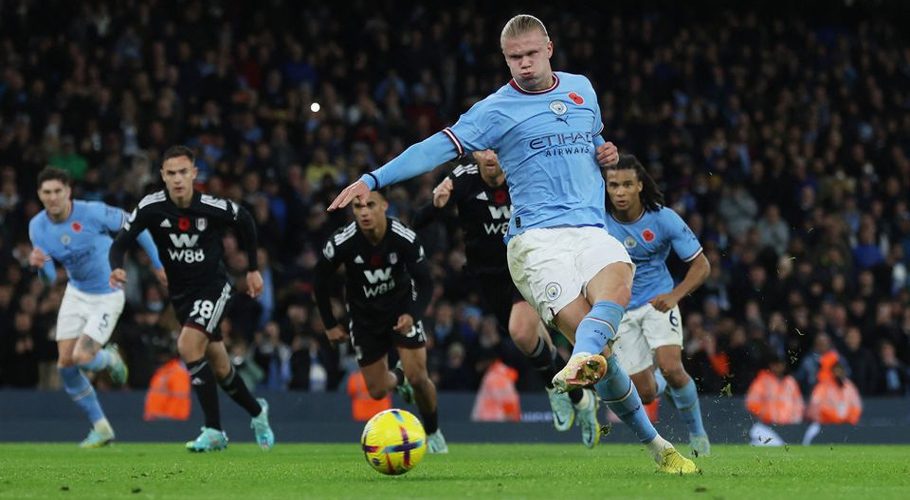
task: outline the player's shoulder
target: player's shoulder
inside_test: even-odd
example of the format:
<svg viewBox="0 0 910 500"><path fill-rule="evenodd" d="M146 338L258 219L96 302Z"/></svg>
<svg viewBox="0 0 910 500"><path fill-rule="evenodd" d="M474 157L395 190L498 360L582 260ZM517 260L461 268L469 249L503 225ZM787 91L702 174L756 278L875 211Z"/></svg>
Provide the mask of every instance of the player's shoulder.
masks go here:
<svg viewBox="0 0 910 500"><path fill-rule="evenodd" d="M164 190L158 190L160 191L153 192L143 197L139 202L137 206L137 210L146 210L150 208L157 208L156 205L160 204L166 201L167 197Z"/></svg>
<svg viewBox="0 0 910 500"><path fill-rule="evenodd" d="M657 211L651 212L661 223L676 225L685 224L681 216L676 211L669 207L661 205Z"/></svg>
<svg viewBox="0 0 910 500"><path fill-rule="evenodd" d="M389 220L388 228L394 236L410 245L415 243L417 240L417 235L414 231L399 220L395 218L390 217Z"/></svg>
<svg viewBox="0 0 910 500"><path fill-rule="evenodd" d="M41 228L48 224L49 220L46 210L42 209L29 220L29 228L30 232L34 233L33 229L37 228Z"/></svg>
<svg viewBox="0 0 910 500"><path fill-rule="evenodd" d="M329 237L329 241L336 246L340 246L353 241L353 237L357 234L357 227L355 221L339 228Z"/></svg>
<svg viewBox="0 0 910 500"><path fill-rule="evenodd" d="M592 87L590 80L584 75L578 74L559 71L553 72L559 80L560 86L567 85L583 85L588 87Z"/></svg>
<svg viewBox="0 0 910 500"><path fill-rule="evenodd" d="M207 194L201 194L198 199L198 202L202 207L207 208L216 209L217 211L228 212L234 214L239 211L239 206L233 201Z"/></svg>

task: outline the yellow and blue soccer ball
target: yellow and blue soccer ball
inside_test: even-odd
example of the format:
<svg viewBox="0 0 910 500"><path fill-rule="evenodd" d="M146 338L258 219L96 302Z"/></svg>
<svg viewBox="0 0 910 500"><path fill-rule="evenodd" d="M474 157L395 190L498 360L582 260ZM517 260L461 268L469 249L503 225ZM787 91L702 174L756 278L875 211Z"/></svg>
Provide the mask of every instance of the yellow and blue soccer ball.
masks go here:
<svg viewBox="0 0 910 500"><path fill-rule="evenodd" d="M372 417L366 424L361 437L361 445L366 461L378 472L388 475L398 475L403 474L415 467L424 457L427 447L426 433L420 421L410 412L399 409L390 409L381 412Z"/></svg>

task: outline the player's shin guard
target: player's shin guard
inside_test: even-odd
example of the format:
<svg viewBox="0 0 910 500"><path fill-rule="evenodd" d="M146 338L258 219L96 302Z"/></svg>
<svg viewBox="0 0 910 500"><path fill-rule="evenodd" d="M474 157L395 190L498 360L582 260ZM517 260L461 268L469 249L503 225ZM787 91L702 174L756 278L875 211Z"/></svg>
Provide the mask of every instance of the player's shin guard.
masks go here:
<svg viewBox="0 0 910 500"><path fill-rule="evenodd" d="M582 320L576 330L573 354L584 353L596 354L601 353L608 344L614 337L619 327L624 311L623 307L613 301L600 301L595 303L590 311Z"/></svg>
<svg viewBox="0 0 910 500"><path fill-rule="evenodd" d="M236 371L232 366L229 375L218 383L222 388L234 401L248 412L251 417L256 417L261 413L262 407L252 395L248 388L240 376L237 375Z"/></svg>
<svg viewBox="0 0 910 500"><path fill-rule="evenodd" d="M102 349L95 353L94 357L89 362L79 366L81 369L94 372L101 371L109 367L112 363L112 355L107 350Z"/></svg>
<svg viewBox="0 0 910 500"><path fill-rule="evenodd" d="M83 375L78 367L74 366L58 368L66 392L71 398L85 413L93 425L105 418L96 394L89 380Z"/></svg>
<svg viewBox="0 0 910 500"><path fill-rule="evenodd" d="M204 415L205 427L218 430L222 430L220 419L220 409L218 403L217 389L215 383L215 377L205 358L186 363L187 368L190 374L192 386L202 409Z"/></svg>
<svg viewBox="0 0 910 500"><path fill-rule="evenodd" d="M608 407L625 423L630 427L642 443L649 443L657 437L657 432L651 423L628 375L620 366L615 356L610 356L607 363L608 367L606 374L595 386L600 397L605 400Z"/></svg>
<svg viewBox="0 0 910 500"><path fill-rule="evenodd" d="M703 423L695 382L690 378L689 382L681 388L674 388L671 386L668 391L676 407L687 426L689 433L696 436L702 436L706 434Z"/></svg>

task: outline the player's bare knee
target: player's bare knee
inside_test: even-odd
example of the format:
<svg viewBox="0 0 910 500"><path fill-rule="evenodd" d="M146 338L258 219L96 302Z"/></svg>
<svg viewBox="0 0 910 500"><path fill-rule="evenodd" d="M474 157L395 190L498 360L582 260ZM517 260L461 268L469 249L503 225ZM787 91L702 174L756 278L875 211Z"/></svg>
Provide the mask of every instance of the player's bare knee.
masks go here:
<svg viewBox="0 0 910 500"><path fill-rule="evenodd" d="M641 389L637 388L642 404L649 404L653 402L657 397L655 388L649 388Z"/></svg>
<svg viewBox="0 0 910 500"><path fill-rule="evenodd" d="M72 359L74 364L79 365L84 365L90 363L94 357L95 353L90 351L80 350L78 349L74 351Z"/></svg>
<svg viewBox="0 0 910 500"><path fill-rule="evenodd" d="M405 375L408 381L415 390L423 391L429 387L432 383L430 379L426 370L422 369L423 370L415 370L410 374L406 373Z"/></svg>
<svg viewBox="0 0 910 500"><path fill-rule="evenodd" d="M660 367L661 372L668 383L675 387L678 387L688 382L688 376L680 362L676 361L668 363Z"/></svg>
<svg viewBox="0 0 910 500"><path fill-rule="evenodd" d="M367 389L369 394L372 399L377 400L383 399L389 392L388 388L377 386L372 386L368 384Z"/></svg>
<svg viewBox="0 0 910 500"><path fill-rule="evenodd" d="M76 365L76 362L73 356L58 356L57 367L58 369L71 367Z"/></svg>
<svg viewBox="0 0 910 500"><path fill-rule="evenodd" d="M537 345L538 334L536 324L528 324L519 320L518 322L512 321L509 326L509 333L512 340L523 352L528 353L532 351Z"/></svg>

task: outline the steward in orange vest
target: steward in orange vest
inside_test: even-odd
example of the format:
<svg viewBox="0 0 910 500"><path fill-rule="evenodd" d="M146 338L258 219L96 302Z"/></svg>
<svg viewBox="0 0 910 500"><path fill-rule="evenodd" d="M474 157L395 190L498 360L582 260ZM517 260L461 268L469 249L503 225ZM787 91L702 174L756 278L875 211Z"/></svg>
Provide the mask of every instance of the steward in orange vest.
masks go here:
<svg viewBox="0 0 910 500"><path fill-rule="evenodd" d="M151 380L145 401L144 420L148 421L158 419L187 420L190 414L191 404L191 383L189 373L179 359L174 358L157 369Z"/></svg>

